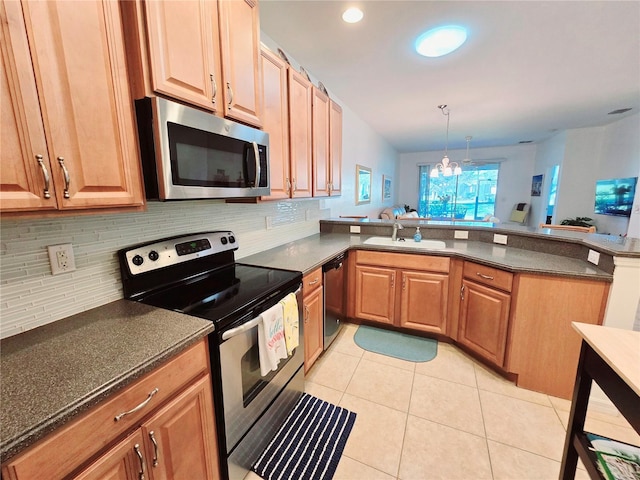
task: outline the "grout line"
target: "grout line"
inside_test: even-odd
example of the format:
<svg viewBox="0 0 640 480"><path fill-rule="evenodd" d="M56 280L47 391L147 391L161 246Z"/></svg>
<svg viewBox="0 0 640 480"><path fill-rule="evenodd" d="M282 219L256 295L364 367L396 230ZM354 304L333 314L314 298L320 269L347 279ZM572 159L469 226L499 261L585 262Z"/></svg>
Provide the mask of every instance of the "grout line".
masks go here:
<svg viewBox="0 0 640 480"><path fill-rule="evenodd" d="M408 421L409 414L415 379L416 372L415 371L415 361L414 364L414 369L411 384L409 399L409 404L407 407L407 411L405 417L405 421L403 434L401 444L400 453L400 457L396 474L396 478L400 480L400 470L402 465L404 448L407 431Z"/></svg>
<svg viewBox="0 0 640 480"><path fill-rule="evenodd" d="M481 413L484 435L484 441L489 462L491 477L495 478L493 463L490 450L488 444L487 431L484 411L480 394L480 389L478 385L477 371L474 366L474 377L476 381L476 391Z"/></svg>
<svg viewBox="0 0 640 480"><path fill-rule="evenodd" d="M346 457L353 461L357 462L358 463L374 470L388 476L392 476L390 474L386 472L368 464L361 461L348 456L343 453L342 457Z"/></svg>

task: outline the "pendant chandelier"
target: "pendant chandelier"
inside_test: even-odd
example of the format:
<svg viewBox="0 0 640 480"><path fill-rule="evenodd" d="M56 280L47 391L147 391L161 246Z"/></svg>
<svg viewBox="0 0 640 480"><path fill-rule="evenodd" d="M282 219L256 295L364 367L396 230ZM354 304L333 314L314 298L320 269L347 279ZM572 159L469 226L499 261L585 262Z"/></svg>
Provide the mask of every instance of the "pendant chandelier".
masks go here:
<svg viewBox="0 0 640 480"><path fill-rule="evenodd" d="M438 107L447 118L447 125L446 136L445 151L441 163L436 164L430 173L430 178L437 178L441 172L446 177L454 175L460 175L462 171L461 167L455 162L451 162L447 156L448 150L449 123L450 113L446 105L439 105Z"/></svg>

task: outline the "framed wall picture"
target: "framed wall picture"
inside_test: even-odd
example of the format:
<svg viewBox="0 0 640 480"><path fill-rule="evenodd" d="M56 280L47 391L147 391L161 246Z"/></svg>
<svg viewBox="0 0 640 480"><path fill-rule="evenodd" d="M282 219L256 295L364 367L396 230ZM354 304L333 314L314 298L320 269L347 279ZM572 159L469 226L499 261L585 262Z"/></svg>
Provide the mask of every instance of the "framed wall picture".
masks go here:
<svg viewBox="0 0 640 480"><path fill-rule="evenodd" d="M371 168L365 167L360 165L356 165L356 205L371 203Z"/></svg>
<svg viewBox="0 0 640 480"><path fill-rule="evenodd" d="M536 175L532 177L531 197L532 196L540 196L541 194L543 182L543 174L539 174L541 175Z"/></svg>
<svg viewBox="0 0 640 480"><path fill-rule="evenodd" d="M391 199L391 195L392 181L391 177L384 175L383 174L382 189L382 199L385 200Z"/></svg>

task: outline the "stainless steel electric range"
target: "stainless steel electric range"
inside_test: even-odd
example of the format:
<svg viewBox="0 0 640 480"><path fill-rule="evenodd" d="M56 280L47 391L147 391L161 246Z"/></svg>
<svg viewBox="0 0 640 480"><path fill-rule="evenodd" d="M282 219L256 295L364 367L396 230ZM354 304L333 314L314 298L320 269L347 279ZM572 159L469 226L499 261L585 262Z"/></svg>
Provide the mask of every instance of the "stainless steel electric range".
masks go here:
<svg viewBox="0 0 640 480"><path fill-rule="evenodd" d="M125 298L214 321L215 330L209 337L209 345L220 459L223 478L242 479L270 440L301 394L304 388L303 322L301 320L299 347L279 363L278 369L263 377L260 373L257 333L260 314L292 292L296 294L300 319L302 319L302 273L235 263L234 251L238 249L238 241L232 231L212 231L162 239L125 248L118 252Z"/></svg>

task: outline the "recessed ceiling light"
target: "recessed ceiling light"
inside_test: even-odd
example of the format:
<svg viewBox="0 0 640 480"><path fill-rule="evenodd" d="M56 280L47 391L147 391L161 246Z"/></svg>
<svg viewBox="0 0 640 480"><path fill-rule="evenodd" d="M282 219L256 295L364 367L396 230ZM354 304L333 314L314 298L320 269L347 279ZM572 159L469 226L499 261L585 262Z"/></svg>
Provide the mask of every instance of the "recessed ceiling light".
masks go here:
<svg viewBox="0 0 640 480"><path fill-rule="evenodd" d="M362 20L364 15L361 9L355 7L351 7L343 13L342 18L345 22L350 23L356 23Z"/></svg>
<svg viewBox="0 0 640 480"><path fill-rule="evenodd" d="M451 53L462 45L467 40L467 32L464 27L453 25L443 26L432 29L419 36L415 43L415 50L421 55L429 57L439 57Z"/></svg>

